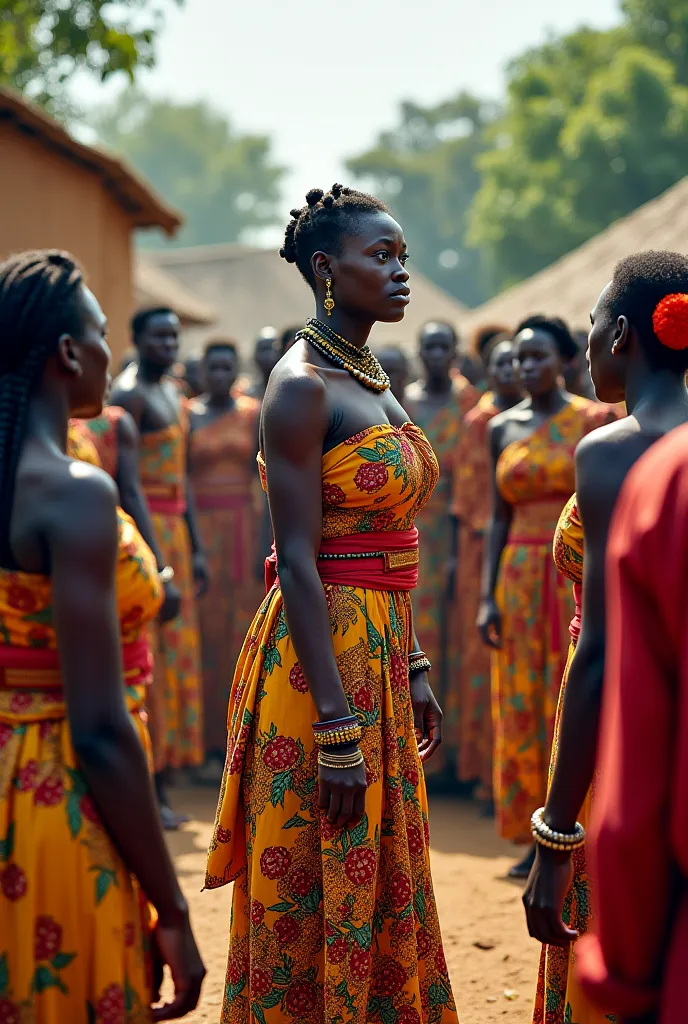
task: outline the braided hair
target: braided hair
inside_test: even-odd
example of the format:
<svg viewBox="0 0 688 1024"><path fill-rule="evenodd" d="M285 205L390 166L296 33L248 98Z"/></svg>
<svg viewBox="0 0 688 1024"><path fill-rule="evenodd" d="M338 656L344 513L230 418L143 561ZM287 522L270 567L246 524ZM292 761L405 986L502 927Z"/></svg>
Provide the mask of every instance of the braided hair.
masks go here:
<svg viewBox="0 0 688 1024"><path fill-rule="evenodd" d="M337 255L341 252L341 239L348 234L355 234L355 222L358 216L390 211L383 202L365 193L335 183L329 192L325 193L320 189L311 189L306 196L306 204L303 208L291 210L291 220L287 226L283 245L279 255L289 263L295 264L310 287L315 290L315 277L311 263L313 254L320 251Z"/></svg>
<svg viewBox="0 0 688 1024"><path fill-rule="evenodd" d="M25 432L29 401L41 378L47 359L56 349L60 337L66 333L78 336L81 322L78 300L79 288L83 280L82 270L70 254L54 250L21 252L0 263L0 564L8 566L13 563L9 542L9 523L13 503L15 478Z"/></svg>

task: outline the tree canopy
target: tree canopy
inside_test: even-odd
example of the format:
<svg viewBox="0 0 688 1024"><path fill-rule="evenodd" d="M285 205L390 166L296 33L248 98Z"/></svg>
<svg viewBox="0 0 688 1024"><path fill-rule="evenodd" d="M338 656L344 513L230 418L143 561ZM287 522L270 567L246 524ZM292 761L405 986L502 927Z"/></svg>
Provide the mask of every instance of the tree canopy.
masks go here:
<svg viewBox="0 0 688 1024"><path fill-rule="evenodd" d="M275 223L283 170L273 162L268 137L236 133L225 116L204 103L182 104L152 99L133 89L124 93L111 109L97 117L94 126L101 141L122 154L147 177L158 191L184 214L185 224L175 241L179 246L239 241L247 233ZM156 238L147 236L148 244L156 244Z"/></svg>

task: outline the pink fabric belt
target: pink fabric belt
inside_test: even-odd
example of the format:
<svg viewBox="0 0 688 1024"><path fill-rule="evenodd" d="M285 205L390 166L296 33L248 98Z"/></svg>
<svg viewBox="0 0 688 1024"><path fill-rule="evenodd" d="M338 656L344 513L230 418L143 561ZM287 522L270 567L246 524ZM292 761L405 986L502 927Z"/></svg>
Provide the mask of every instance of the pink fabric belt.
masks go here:
<svg viewBox="0 0 688 1024"><path fill-rule="evenodd" d="M240 509L253 506L253 495L244 488L243 493L202 493L196 492L194 495L195 505L198 510L204 511L228 509Z"/></svg>
<svg viewBox="0 0 688 1024"><path fill-rule="evenodd" d="M46 648L28 648L0 645L0 689L4 686L11 688L22 684L40 689L62 686L60 659L58 651ZM137 640L122 645L123 668L126 675L138 673L137 683L148 682L152 676L153 661L150 643L145 631ZM11 674L15 672L26 673L26 677L19 681Z"/></svg>
<svg viewBox="0 0 688 1024"><path fill-rule="evenodd" d="M415 527L407 531L390 531L368 532L344 536L322 541L317 562L318 572L323 583L383 591L410 591L417 586L419 561L418 532ZM273 544L273 552L266 561L265 576L267 592L278 582L276 549Z"/></svg>
<svg viewBox="0 0 688 1024"><path fill-rule="evenodd" d="M183 516L186 512L187 508L185 499L181 498L172 498L168 499L155 497L148 497L147 499L149 508L152 513L164 515L177 516Z"/></svg>

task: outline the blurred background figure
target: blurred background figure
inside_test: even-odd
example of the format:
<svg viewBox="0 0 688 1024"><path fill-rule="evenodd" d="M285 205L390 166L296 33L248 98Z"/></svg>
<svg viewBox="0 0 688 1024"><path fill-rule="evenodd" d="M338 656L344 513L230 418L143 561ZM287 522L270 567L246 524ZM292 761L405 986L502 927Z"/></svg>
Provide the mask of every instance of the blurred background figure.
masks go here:
<svg viewBox="0 0 688 1024"><path fill-rule="evenodd" d="M375 354L390 380L390 386L392 393L399 403L404 407L405 394L410 372L409 360L400 346L391 344L376 349Z"/></svg>
<svg viewBox="0 0 688 1024"><path fill-rule="evenodd" d="M281 358L294 344L296 339L297 334L301 328L300 326L291 326L284 330L280 338L280 347L279 352Z"/></svg>
<svg viewBox="0 0 688 1024"><path fill-rule="evenodd" d="M201 355L195 353L190 355L184 360L182 368L182 378L186 386L186 396L191 399L197 397L205 391L205 384L203 376L203 360Z"/></svg>
<svg viewBox="0 0 688 1024"><path fill-rule="evenodd" d="M592 400L596 400L595 393L586 356L588 345L588 333L582 330L578 330L572 333L579 350L574 358L564 363L563 374L566 389L570 392Z"/></svg>
<svg viewBox="0 0 688 1024"><path fill-rule="evenodd" d="M270 375L274 367L283 354L281 350L281 338L273 327L266 327L261 330L254 345L253 360L256 371L256 375L253 380L247 383L243 381L237 382L237 388L249 397L254 398L262 402Z"/></svg>
<svg viewBox="0 0 688 1024"><path fill-rule="evenodd" d="M458 636L448 633L448 611L451 600L446 570L455 549L454 523L449 514L455 453L464 416L479 400L480 392L461 375L454 372L458 348L457 333L449 323L430 322L422 329L419 340L419 359L423 369L422 376L407 387L405 407L412 421L422 428L431 443L439 462L440 480L431 497L417 518L422 555L418 587L413 591L414 623L421 644L433 666L433 686L440 705L446 704L448 687L456 681L459 657Z"/></svg>
<svg viewBox="0 0 688 1024"><path fill-rule="evenodd" d="M498 414L512 407L522 399L522 391L513 342L497 332L479 351L486 364L486 382L489 389L465 416L455 455L451 512L456 521L454 528L457 539L456 556L450 567L450 584L454 593L449 632L456 636L460 661L458 678L453 678L445 704L445 742L450 749L458 752L458 779L463 782L478 782L474 794L484 814L491 814L493 803L493 738L490 672L491 656L475 628L480 603L483 544L491 507L491 462L487 439L488 424Z"/></svg>
<svg viewBox="0 0 688 1024"><path fill-rule="evenodd" d="M258 535L255 500L260 403L256 399L232 393L238 370L238 355L235 342L220 338L208 343L202 361L202 374L206 384L206 393L190 402L189 469L202 543L207 557L212 586L199 603L202 655L205 765L200 777L206 781L220 781L226 751L227 734L226 725L229 688L243 642L263 589L255 574Z"/></svg>
<svg viewBox="0 0 688 1024"><path fill-rule="evenodd" d="M470 347L472 358L468 368L469 374L464 373L470 381L481 390L489 389L489 384L487 378L487 369L491 351L497 340L512 339L512 332L508 327L502 324L488 324L477 328L473 335Z"/></svg>

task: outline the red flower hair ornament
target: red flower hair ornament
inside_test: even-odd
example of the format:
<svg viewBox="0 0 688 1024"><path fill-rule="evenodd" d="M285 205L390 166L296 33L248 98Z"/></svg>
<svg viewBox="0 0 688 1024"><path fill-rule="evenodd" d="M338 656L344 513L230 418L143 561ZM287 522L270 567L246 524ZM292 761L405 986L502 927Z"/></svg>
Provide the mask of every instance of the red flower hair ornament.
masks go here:
<svg viewBox="0 0 688 1024"><path fill-rule="evenodd" d="M688 293L674 293L665 296L660 300L655 308L652 319L655 335L664 346L674 351L680 351L688 348Z"/></svg>

